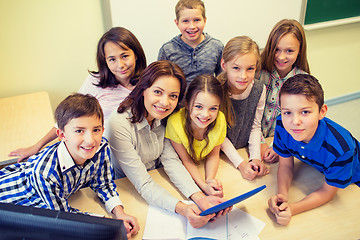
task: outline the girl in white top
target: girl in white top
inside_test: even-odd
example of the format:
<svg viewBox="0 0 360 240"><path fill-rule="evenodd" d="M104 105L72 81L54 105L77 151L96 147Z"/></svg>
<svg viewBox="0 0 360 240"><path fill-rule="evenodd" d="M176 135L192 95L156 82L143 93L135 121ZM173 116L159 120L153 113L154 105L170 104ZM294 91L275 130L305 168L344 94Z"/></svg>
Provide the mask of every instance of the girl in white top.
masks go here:
<svg viewBox="0 0 360 240"><path fill-rule="evenodd" d="M139 76L146 66L146 60L144 52L137 38L127 29L120 27L113 27L101 37L98 43L96 56L98 71L89 71L90 75L86 79L78 93L89 94L97 98L101 106L104 113L105 124L104 126L106 129L109 115L128 95L132 90L136 84ZM54 126L47 134L34 145L27 148L23 148L12 151L8 156L19 156L18 161L19 162L38 152L44 146L56 138L56 129Z"/></svg>
<svg viewBox="0 0 360 240"><path fill-rule="evenodd" d="M255 78L255 73L258 68L260 55L258 45L250 38L246 36L239 36L233 38L226 44L221 61L221 66L223 71L218 78L224 85L224 90L229 94L231 101L231 112L224 112L230 120L227 137L221 147L222 151L226 154L230 161L238 168L245 179L251 180L258 176L269 174L269 169L262 161L260 150L262 133L261 130L261 121L264 109L266 92L265 85ZM245 161L237 152L235 148L241 148L248 147L249 151L249 161Z"/></svg>
<svg viewBox="0 0 360 240"><path fill-rule="evenodd" d="M171 114L183 97L186 85L185 75L177 65L169 61L158 61L149 65L142 74L137 85L130 94L110 116L108 131L109 141L113 154L111 158L116 177L121 177L126 175L141 195L148 203L170 211L176 212L186 217L193 227L200 227L206 224L215 214L199 217L200 208L204 210L225 200L214 196L205 196L196 185L184 167L168 140L164 138L165 132L164 120ZM194 204L187 205L175 198L153 180L147 171L162 165L174 185L187 197L193 200L198 206ZM231 209L227 209L217 215L223 215Z"/></svg>

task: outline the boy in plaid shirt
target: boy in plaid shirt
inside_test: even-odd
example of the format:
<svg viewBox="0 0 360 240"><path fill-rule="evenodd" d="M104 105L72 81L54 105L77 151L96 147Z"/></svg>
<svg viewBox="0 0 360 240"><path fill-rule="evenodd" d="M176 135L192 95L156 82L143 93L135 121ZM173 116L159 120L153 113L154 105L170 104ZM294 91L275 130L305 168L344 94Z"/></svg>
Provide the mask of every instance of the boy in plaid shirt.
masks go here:
<svg viewBox="0 0 360 240"><path fill-rule="evenodd" d="M117 219L122 219L128 232L128 237L137 233L139 226L135 217L126 214L123 209L122 204L113 181L113 174L109 159L110 149L106 140L102 138L104 121L102 109L95 97L78 93L69 96L59 104L55 112L55 117L58 125L57 134L61 141L44 149L37 154L29 158L27 162L14 164L6 167L0 171L0 202L3 202L70 212L78 212L80 211L69 206L68 199L71 195L84 186L88 186L94 190L109 212L114 214Z"/></svg>

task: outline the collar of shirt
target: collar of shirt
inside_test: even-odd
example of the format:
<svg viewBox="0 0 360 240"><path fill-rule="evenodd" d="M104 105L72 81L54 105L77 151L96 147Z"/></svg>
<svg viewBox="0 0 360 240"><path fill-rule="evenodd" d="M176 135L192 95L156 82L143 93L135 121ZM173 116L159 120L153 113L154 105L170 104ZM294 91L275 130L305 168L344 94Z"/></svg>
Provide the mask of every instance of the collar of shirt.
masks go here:
<svg viewBox="0 0 360 240"><path fill-rule="evenodd" d="M274 79L281 79L280 75L279 74L275 68L274 68L271 74L273 80Z"/></svg>
<svg viewBox="0 0 360 240"><path fill-rule="evenodd" d="M138 129L140 130L147 127L147 125L150 130L151 128L151 127L145 117L144 117L142 121L138 123L137 124ZM157 119L154 119L153 123L153 127L152 128L154 129L161 125L161 120Z"/></svg>
<svg viewBox="0 0 360 240"><path fill-rule="evenodd" d="M297 74L301 73L305 73L305 72L301 70L295 66L296 67L293 67L289 73L283 78L281 78L279 74L275 68L273 70L271 74L273 79L287 80L289 78Z"/></svg>
<svg viewBox="0 0 360 240"><path fill-rule="evenodd" d="M62 141L59 145L58 149L57 150L59 164L62 172L63 173L68 170L76 166L77 166L73 159L72 158L64 142ZM100 151L105 144L106 143L103 138L99 147L96 152L97 153ZM84 165L85 166L88 161L86 161ZM90 159L93 160L94 158Z"/></svg>

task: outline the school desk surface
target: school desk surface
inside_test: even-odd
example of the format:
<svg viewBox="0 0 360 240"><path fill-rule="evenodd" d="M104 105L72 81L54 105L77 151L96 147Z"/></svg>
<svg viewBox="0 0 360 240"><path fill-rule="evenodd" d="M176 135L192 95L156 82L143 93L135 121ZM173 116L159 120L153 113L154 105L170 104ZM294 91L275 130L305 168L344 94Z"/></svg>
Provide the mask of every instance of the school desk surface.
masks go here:
<svg viewBox="0 0 360 240"><path fill-rule="evenodd" d="M9 157L8 154L14 149L28 147L34 144L44 136L54 125L54 121L52 109L50 103L48 92L36 92L34 93L27 94L4 98L0 98L0 165L3 165L16 162L17 157Z"/></svg>
<svg viewBox="0 0 360 240"><path fill-rule="evenodd" d="M345 189L340 189L332 200L328 203L318 208L293 216L288 226L281 226L276 223L274 216L268 209L268 200L272 195L276 194L277 188L277 171L278 163L270 164L270 174L266 176L258 178L252 181L248 181L242 178L239 170L235 169L225 156L221 154L221 159L217 177L223 184L225 198L230 199L237 196L242 193L263 185L267 186L264 190L253 196L235 205L237 207L266 223L265 227L259 235L260 239L265 240L272 239L276 240L287 239L360 239L360 209L359 205L360 193L359 187L353 184ZM127 213L137 217L140 225L140 232L132 239L142 239L143 232L145 227L148 205L137 192L127 178L115 180L119 194ZM303 163L296 159L294 179L289 193L291 201L299 200L323 185L324 176L308 165ZM69 200L70 205L81 210L98 214L102 214L112 218L112 214L107 214L103 204L98 199L95 193L90 188L85 188L74 194ZM156 169L149 172L155 181L166 189L172 194L180 199L184 198L170 182L163 169ZM246 159L246 153L245 149L238 149L239 154ZM200 172L203 173L203 163L199 167L201 168ZM273 139L269 138L268 143Z"/></svg>

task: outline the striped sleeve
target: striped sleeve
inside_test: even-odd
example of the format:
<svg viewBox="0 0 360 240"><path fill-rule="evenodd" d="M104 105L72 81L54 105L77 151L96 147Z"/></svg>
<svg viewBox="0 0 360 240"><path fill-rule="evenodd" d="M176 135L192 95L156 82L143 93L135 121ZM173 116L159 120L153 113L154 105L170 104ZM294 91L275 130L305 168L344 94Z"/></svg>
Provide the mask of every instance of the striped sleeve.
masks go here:
<svg viewBox="0 0 360 240"><path fill-rule="evenodd" d="M45 159L40 160L35 167L34 174L34 182L33 187L37 192L44 203L46 204L47 208L55 210L60 210L69 212L73 212L77 213L80 210L70 207L63 190L62 185L60 181L60 178L57 172L57 165L53 158L57 157L53 155L57 154L55 152L51 154L48 154Z"/></svg>
<svg viewBox="0 0 360 240"><path fill-rule="evenodd" d="M90 188L94 190L97 194L101 201L104 203L107 210L110 214L114 207L118 205L123 205L116 190L116 185L113 180L114 178L114 173L110 163L110 148L108 144L105 144L102 150L98 152L97 162L99 160L99 167L95 176L92 180L90 184Z"/></svg>
<svg viewBox="0 0 360 240"><path fill-rule="evenodd" d="M355 156L354 155L354 151L349 151L344 154L340 156L326 169L325 170L325 175L326 181L329 185L334 186L340 188L344 188L351 184L352 180L353 170L354 166L352 165L356 162L353 160L357 157Z"/></svg>
<svg viewBox="0 0 360 240"><path fill-rule="evenodd" d="M273 150L278 154L283 157L289 157L293 155L289 152L284 143L285 139L282 138L284 138L286 134L288 134L283 126L280 116L277 118L273 144Z"/></svg>

